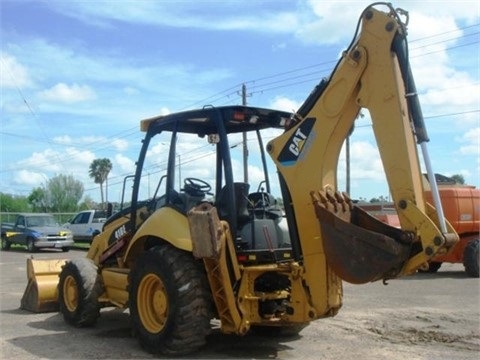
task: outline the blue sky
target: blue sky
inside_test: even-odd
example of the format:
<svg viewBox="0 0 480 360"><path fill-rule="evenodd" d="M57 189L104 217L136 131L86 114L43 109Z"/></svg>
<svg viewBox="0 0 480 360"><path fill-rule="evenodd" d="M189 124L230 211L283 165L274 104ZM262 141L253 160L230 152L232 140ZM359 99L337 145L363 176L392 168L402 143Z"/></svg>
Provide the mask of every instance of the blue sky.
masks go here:
<svg viewBox="0 0 480 360"><path fill-rule="evenodd" d="M286 1L276 0L254 1L192 1L89 1L51 1L2 0L0 4L1 24L1 145L0 192L25 195L57 174L70 174L84 183L86 196L99 200L99 188L88 176L89 165L94 159L108 157L113 164L110 180L110 200L119 202L121 182L124 176L133 172L142 134L139 130L139 121L144 118L206 105L241 104L240 89L245 82L249 105L276 108L289 111L296 110L320 80L329 75L341 52L351 41L359 15L371 1ZM411 63L431 140L428 146L434 170L445 175L462 174L468 183L480 186L480 5L478 1L397 1L392 4L410 12L409 35ZM358 120L351 142L352 156L351 195L355 198L389 196L368 116ZM344 165L341 161L339 173L341 191ZM192 161L181 171L188 174L188 167L200 165Z"/></svg>

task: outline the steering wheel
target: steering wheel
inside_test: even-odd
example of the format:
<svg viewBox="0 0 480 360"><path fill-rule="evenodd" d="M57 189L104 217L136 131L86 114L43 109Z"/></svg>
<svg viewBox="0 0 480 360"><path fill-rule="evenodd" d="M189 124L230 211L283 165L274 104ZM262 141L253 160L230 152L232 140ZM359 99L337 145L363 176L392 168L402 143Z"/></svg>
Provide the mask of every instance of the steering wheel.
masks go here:
<svg viewBox="0 0 480 360"><path fill-rule="evenodd" d="M210 194L211 189L211 185L201 179L189 177L184 179L184 188L183 190L188 194L192 196L203 196L206 194Z"/></svg>

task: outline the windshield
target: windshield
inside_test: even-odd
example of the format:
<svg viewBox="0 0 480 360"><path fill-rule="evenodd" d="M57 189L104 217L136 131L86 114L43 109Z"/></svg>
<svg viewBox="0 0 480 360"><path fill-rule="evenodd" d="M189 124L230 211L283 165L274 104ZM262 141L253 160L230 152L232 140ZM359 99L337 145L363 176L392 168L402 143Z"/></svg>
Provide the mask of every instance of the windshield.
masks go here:
<svg viewBox="0 0 480 360"><path fill-rule="evenodd" d="M32 216L26 218L26 223L27 227L32 227L51 226L56 226L58 225L54 218L51 216Z"/></svg>
<svg viewBox="0 0 480 360"><path fill-rule="evenodd" d="M189 183L194 182L206 190L207 186L211 187L206 194L204 200L214 200L217 191L216 182L219 170L223 173L219 176L223 179L220 188L225 185L225 176L223 167L217 168L217 145L209 142L207 136L200 138L197 134L185 133L176 133L175 155L173 160L171 186L175 192L182 193L185 188L185 182ZM245 182L249 184L250 192L269 192L276 198L281 197L281 193L276 169L268 154L264 154L267 168L268 176L265 174L260 144L264 151L266 144L273 138L281 134L284 130L274 129L265 129L260 131L263 142L259 143L256 132L251 131L246 134L245 143L241 133L228 134L228 141L233 177L233 182ZM141 174L138 198L141 201L154 198L159 198L165 194L167 182L165 178L168 166L169 149L172 133L164 132L153 137L150 142ZM244 159L245 150L248 155ZM127 199L130 194L125 194ZM132 189L128 185L126 189ZM247 169L245 173L245 164Z"/></svg>

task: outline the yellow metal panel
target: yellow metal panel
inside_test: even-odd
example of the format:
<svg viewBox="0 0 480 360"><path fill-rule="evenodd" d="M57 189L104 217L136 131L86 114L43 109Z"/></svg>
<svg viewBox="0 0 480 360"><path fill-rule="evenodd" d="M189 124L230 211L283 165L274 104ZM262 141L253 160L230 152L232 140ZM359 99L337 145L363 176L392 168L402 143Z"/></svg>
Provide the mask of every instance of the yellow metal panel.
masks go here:
<svg viewBox="0 0 480 360"><path fill-rule="evenodd" d="M192 252L192 245L188 221L187 217L179 212L169 207L163 207L153 213L140 227L130 242L128 252L135 242L139 239L152 236L158 238L160 238L170 243L174 246L183 250Z"/></svg>
<svg viewBox="0 0 480 360"><path fill-rule="evenodd" d="M39 276L57 275L61 272L62 268L66 261L66 259L36 260L38 259L28 258L26 263L27 271L27 278L30 279Z"/></svg>
<svg viewBox="0 0 480 360"><path fill-rule="evenodd" d="M99 258L103 253L109 246L109 242L113 232L129 221L131 215L127 215L123 216L108 224L102 233L94 237L87 254L87 258L92 259L97 266L99 265Z"/></svg>
<svg viewBox="0 0 480 360"><path fill-rule="evenodd" d="M108 300L116 305L120 307L126 307L128 300L128 279L129 269L107 268L102 271L102 278L106 292L108 296Z"/></svg>

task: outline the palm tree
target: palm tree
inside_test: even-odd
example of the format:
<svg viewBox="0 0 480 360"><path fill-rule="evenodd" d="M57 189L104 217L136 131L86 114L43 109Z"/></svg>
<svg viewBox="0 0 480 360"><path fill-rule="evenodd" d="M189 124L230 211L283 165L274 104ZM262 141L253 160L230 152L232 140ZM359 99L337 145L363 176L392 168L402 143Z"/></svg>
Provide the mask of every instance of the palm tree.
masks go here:
<svg viewBox="0 0 480 360"><path fill-rule="evenodd" d="M107 179L108 175L112 168L112 162L107 158L100 159L96 159L90 164L89 173L89 177L93 178L94 182L100 185L101 199L102 207L104 210L104 201L103 184Z"/></svg>

